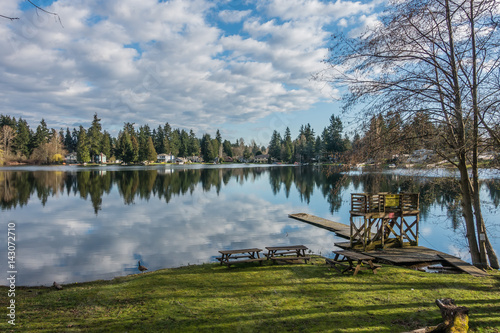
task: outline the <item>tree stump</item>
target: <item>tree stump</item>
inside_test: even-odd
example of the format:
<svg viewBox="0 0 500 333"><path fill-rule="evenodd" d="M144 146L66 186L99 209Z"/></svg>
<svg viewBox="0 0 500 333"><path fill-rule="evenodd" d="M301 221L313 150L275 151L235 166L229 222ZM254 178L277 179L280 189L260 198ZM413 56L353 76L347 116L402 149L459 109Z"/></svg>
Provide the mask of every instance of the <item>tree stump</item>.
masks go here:
<svg viewBox="0 0 500 333"><path fill-rule="evenodd" d="M469 320L468 315L469 309L466 307L460 307L456 306L453 299L447 298L445 299L438 299L435 301L437 306L440 308L443 319L443 323L439 324L434 330L430 331L436 333L442 332L447 333L467 333L469 328L468 323Z"/></svg>
<svg viewBox="0 0 500 333"><path fill-rule="evenodd" d="M415 330L406 333L468 333L468 315L469 309L465 307L457 307L455 304L453 299L447 298L445 299L438 299L435 301L438 307L440 308L443 319L443 323L436 326L428 327Z"/></svg>

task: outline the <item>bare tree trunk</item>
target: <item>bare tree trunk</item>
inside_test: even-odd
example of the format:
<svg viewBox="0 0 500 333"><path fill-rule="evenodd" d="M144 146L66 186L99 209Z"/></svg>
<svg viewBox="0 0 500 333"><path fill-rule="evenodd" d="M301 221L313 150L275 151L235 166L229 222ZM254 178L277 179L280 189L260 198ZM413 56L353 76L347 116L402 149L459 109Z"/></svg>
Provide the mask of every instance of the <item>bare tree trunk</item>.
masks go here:
<svg viewBox="0 0 500 333"><path fill-rule="evenodd" d="M466 150L465 127L463 117L462 102L460 90L460 85L458 75L458 68L456 63L456 59L452 24L451 13L449 4L449 0L445 0L446 19L450 49L449 59L452 73L453 87L453 93L454 111L457 128L457 140L458 146L456 155L458 159L458 167L460 174L460 184L462 196L462 206L466 227L466 235L469 245L472 263L476 266L482 267L482 263L478 248L475 230L474 218L472 206L472 194L470 188L470 182L466 162Z"/></svg>
<svg viewBox="0 0 500 333"><path fill-rule="evenodd" d="M475 33L475 25L474 0L470 0L470 15L469 19L471 30L471 34L472 70L472 86L471 88L473 108L473 123L472 172L472 187L473 201L476 223L477 234L479 242L479 251L481 264L480 268L487 268L485 239L486 241L485 233L486 233L482 217L480 202L478 166L478 145L479 141L478 124L478 116L479 110L478 103L477 80L477 59Z"/></svg>
<svg viewBox="0 0 500 333"><path fill-rule="evenodd" d="M474 0L470 0L470 13L469 19L471 30L471 39L472 69L472 85L471 89L473 112L473 148L472 171L472 185L473 201L479 245L479 250L482 268L487 268L488 266L486 255L487 253L488 255L491 266L498 269L499 267L498 259L495 252L489 242L486 236L486 229L482 215L480 196L480 190L478 170L478 146L480 138L479 137L479 117L478 88L477 63L476 33L475 28L475 19L476 15L474 9Z"/></svg>
<svg viewBox="0 0 500 333"><path fill-rule="evenodd" d="M466 237L468 241L470 252L472 264L476 266L482 266L481 263L476 236L475 233L474 216L472 206L472 196L470 192L470 182L467 171L465 156L465 154L461 154L462 156L459 160L458 166L460 173L460 184L462 196L462 211L466 226Z"/></svg>

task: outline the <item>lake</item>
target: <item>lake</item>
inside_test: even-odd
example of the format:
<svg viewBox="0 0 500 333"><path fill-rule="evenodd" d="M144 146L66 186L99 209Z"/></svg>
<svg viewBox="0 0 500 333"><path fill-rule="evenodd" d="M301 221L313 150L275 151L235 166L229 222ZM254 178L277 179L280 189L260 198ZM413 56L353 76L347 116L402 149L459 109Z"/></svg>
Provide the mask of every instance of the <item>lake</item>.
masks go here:
<svg viewBox="0 0 500 333"><path fill-rule="evenodd" d="M289 218L287 214L303 212L349 225L350 194L362 192L420 192L421 214L419 244L469 260L463 225L456 200L457 188L447 171L437 170L414 173L402 169L388 172L368 172L354 171L343 173L331 167L302 167L278 165L244 165L202 166L164 165L145 167L123 167L119 166L89 167L64 166L56 167L21 167L0 169L0 196L3 235L0 241L1 249L7 249L7 227L15 224L17 286L51 285L54 280L60 283L82 282L138 273L137 264L139 260L149 271L186 265L214 262L219 250L228 249L304 244L315 254L330 256L335 244L344 240L323 229ZM500 254L500 224L498 217L500 198L500 182L498 174L485 172L481 189L485 221L496 252ZM0 269L5 275L8 270L6 256L0 260Z"/></svg>

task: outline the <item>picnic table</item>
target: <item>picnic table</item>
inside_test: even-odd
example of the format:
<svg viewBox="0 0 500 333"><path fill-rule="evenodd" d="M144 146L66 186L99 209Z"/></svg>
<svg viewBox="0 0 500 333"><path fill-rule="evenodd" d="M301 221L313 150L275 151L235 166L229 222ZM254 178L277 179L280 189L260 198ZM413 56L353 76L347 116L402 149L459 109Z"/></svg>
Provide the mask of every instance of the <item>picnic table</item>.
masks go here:
<svg viewBox="0 0 500 333"><path fill-rule="evenodd" d="M341 273L344 273L348 271L354 271L353 277L361 270L371 270L375 274L378 269L382 267L380 265L372 263L375 258L365 254L357 252L346 250L342 250L340 251L332 251L336 254L334 259L326 259L327 263ZM363 266L364 263L368 266Z"/></svg>
<svg viewBox="0 0 500 333"><path fill-rule="evenodd" d="M218 251L221 253L221 257L217 257L216 259L219 260L221 265L225 264L229 267L234 264L238 263L249 262L260 262L261 265L263 261L268 259L265 256L261 258L259 254L263 249L253 248L248 249L223 250Z"/></svg>
<svg viewBox="0 0 500 333"><path fill-rule="evenodd" d="M303 245L290 245L288 246L265 247L269 251L266 255L268 259L273 260L274 263L278 260L283 261L287 261L304 260L305 264L309 260L312 258L305 256L305 250L309 249Z"/></svg>

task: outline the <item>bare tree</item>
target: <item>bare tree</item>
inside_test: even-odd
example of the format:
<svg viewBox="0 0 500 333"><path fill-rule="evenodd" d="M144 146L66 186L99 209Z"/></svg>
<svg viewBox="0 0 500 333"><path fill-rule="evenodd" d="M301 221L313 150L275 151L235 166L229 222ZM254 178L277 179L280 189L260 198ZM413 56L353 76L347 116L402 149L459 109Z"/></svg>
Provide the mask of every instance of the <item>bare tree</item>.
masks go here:
<svg viewBox="0 0 500 333"><path fill-rule="evenodd" d="M4 157L7 158L10 156L12 148L12 144L14 140L16 135L15 131L11 126L5 125L0 129L0 149L2 149L4 153Z"/></svg>
<svg viewBox="0 0 500 333"><path fill-rule="evenodd" d="M498 110L499 98L500 43L499 32L500 0L395 0L390 2L382 17L381 24L370 29L359 37L336 36L328 62L331 66L329 71L319 74L317 78L327 80L336 85L346 85L348 89L345 99L345 112L360 102L364 104L363 114L387 114L396 111L400 113L402 122L412 119L418 114L423 114L436 126L438 135L433 148L442 157L451 163L459 170L462 199L462 210L467 231L467 238L473 264L484 268L488 266L486 256L488 255L491 267L499 268L497 257L489 242L481 212L477 158L479 149L489 140L498 140L493 129L500 121Z"/></svg>

